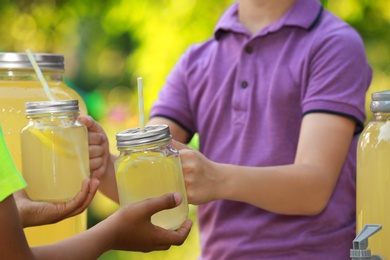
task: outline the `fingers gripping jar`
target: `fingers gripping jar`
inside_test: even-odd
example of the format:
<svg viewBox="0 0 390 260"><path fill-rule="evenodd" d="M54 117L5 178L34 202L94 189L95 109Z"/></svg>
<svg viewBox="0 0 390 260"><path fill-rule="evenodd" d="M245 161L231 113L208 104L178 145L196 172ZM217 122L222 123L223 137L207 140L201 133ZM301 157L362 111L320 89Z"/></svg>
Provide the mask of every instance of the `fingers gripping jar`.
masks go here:
<svg viewBox="0 0 390 260"><path fill-rule="evenodd" d="M177 207L159 212L152 216L152 223L166 229L175 230L180 227L188 215L188 206L180 159L178 151L171 146L171 137L168 125L151 125L142 130L135 128L122 131L116 134L117 147L120 152L119 156L115 163L116 178L118 187L120 205L122 206L147 199L161 196L167 193L178 192L182 195L182 203Z"/></svg>
<svg viewBox="0 0 390 260"><path fill-rule="evenodd" d="M77 121L77 117L79 112L78 100L62 100L56 101L28 102L25 104L26 110L26 115L29 120L28 125L22 129L21 134L22 165L23 175L27 183L26 192L32 200L40 201L63 202L67 201L75 197L80 190L82 181L89 176L88 136L86 127Z"/></svg>

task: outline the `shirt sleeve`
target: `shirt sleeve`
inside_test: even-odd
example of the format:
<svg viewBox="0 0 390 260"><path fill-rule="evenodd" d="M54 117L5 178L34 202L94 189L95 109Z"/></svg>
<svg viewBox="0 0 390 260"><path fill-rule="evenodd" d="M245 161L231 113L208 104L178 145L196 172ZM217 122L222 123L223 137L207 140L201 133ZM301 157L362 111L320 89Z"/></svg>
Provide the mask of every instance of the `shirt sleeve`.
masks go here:
<svg viewBox="0 0 390 260"><path fill-rule="evenodd" d="M2 201L14 192L18 190L23 189L26 185L25 181L15 166L10 154L5 142L1 126L0 124L0 202Z"/></svg>
<svg viewBox="0 0 390 260"><path fill-rule="evenodd" d="M363 43L360 37L354 29L345 26L330 33L325 33L319 37L314 48L310 66L310 75L308 84L303 103L303 108L304 114L312 112L323 111L331 112L351 117L357 122L356 132L361 131L365 120L365 97L372 78L372 70L367 60Z"/></svg>
<svg viewBox="0 0 390 260"><path fill-rule="evenodd" d="M188 49L180 58L168 76L165 84L161 90L160 90L158 99L154 103L150 113L150 117L162 116L170 119L176 122L192 136L196 132L191 108L190 107L190 102L187 90L186 71L187 62L190 49Z"/></svg>

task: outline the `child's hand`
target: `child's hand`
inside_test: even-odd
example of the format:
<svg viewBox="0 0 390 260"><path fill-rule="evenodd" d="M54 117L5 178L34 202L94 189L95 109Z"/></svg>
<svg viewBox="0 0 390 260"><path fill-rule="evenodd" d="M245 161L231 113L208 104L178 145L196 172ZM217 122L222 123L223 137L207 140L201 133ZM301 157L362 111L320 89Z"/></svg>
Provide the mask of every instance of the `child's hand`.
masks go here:
<svg viewBox="0 0 390 260"><path fill-rule="evenodd" d="M175 231L166 229L156 226L151 223L151 216L160 211L178 206L183 201L178 192L174 194L167 194L158 198L148 199L135 204L131 204L121 208L108 218L105 224L106 226L110 225L110 229L114 230L114 240L112 245L112 249L119 250L126 250L147 252L155 250L165 250L169 249L171 245L181 245L187 237L192 227L192 222L189 220L184 221L181 227Z"/></svg>
<svg viewBox="0 0 390 260"><path fill-rule="evenodd" d="M217 194L221 187L222 181L218 174L215 163L208 159L198 151L190 148L182 143L173 140L172 143L175 149L179 150L186 189L188 203L195 205L200 205L215 200L219 199Z"/></svg>
<svg viewBox="0 0 390 260"><path fill-rule="evenodd" d="M80 116L78 119L80 123L84 124L88 130L88 134L89 152L91 177L96 178L100 180L100 185L99 190L105 195L114 201L119 202L119 198L117 188L115 176L114 164L116 156L110 154L109 147L109 141L103 129L99 123L94 120L89 116Z"/></svg>
<svg viewBox="0 0 390 260"><path fill-rule="evenodd" d="M90 161L90 165L91 177L99 179L105 174L108 168L108 165L110 161L109 142L107 137L103 129L98 122L94 120L89 116L81 116L77 119L88 128L88 133L89 153Z"/></svg>
<svg viewBox="0 0 390 260"><path fill-rule="evenodd" d="M99 180L95 179L87 179L83 181L81 191L71 201L60 203L38 202L30 200L24 190L21 190L14 193L14 196L23 226L24 227L35 226L55 223L64 219L74 216L83 212L88 206L92 200L99 186Z"/></svg>

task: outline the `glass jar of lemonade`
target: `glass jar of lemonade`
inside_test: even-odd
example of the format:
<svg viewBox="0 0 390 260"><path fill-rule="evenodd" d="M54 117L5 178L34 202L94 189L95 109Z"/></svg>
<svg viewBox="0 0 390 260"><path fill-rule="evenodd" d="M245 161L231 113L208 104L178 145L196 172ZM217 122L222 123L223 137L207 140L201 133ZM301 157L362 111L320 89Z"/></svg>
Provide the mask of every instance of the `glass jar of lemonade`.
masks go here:
<svg viewBox="0 0 390 260"><path fill-rule="evenodd" d="M80 190L83 181L89 174L88 134L86 127L77 121L79 113L78 100L63 100L58 101L26 102L26 115L29 120L28 125L22 129L21 134L22 158L22 166L23 176L27 183L26 192L30 199L35 201L64 202L74 198Z"/></svg>
<svg viewBox="0 0 390 260"><path fill-rule="evenodd" d="M2 126L5 139L11 155L19 171L22 172L21 157L20 131L29 122L24 113L26 102L48 100L47 96L30 62L26 53L16 53L4 52L0 54L0 122ZM79 94L71 88L65 84L63 79L64 69L64 55L41 53L34 56L55 98L59 100L64 100L75 99L79 100L80 114L85 116L87 112L85 104ZM56 242L86 230L87 226L87 212L85 211L77 216L67 219L55 224L38 227L33 227L25 229L26 236L31 246L36 246Z"/></svg>
<svg viewBox="0 0 390 260"><path fill-rule="evenodd" d="M178 207L171 209L159 212L153 215L151 220L153 224L160 226L166 229L174 230L180 227L188 215L188 206L180 159L178 151L171 146L171 135L168 125L151 125L142 130L139 128L134 128L122 131L116 134L117 146L120 154L115 163L116 178L118 187L120 205L122 206L147 199L161 196L167 193L177 192L181 194L182 198L182 202Z"/></svg>
<svg viewBox="0 0 390 260"><path fill-rule="evenodd" d="M390 237L390 144L390 91L376 92L371 95L372 99L370 107L374 117L365 128L359 138L357 153L357 174L356 178L357 186L356 223L357 233L361 232L365 225L374 224L382 225L382 230L370 238L369 247L374 254L378 254L390 260L390 249L389 245Z"/></svg>

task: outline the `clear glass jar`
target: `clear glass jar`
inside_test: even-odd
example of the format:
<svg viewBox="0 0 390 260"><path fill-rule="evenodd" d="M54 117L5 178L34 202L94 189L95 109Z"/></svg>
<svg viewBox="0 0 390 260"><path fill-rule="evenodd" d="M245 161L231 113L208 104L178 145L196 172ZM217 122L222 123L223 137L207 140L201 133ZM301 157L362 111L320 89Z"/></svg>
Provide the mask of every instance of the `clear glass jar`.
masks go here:
<svg viewBox="0 0 390 260"><path fill-rule="evenodd" d="M32 200L40 201L61 202L67 201L73 198L80 191L82 182L89 174L88 134L86 127L77 121L79 113L78 100L66 100L62 101L26 102L26 116L30 122L21 130L22 162L23 175L27 183L26 192Z"/></svg>
<svg viewBox="0 0 390 260"><path fill-rule="evenodd" d="M26 53L2 52L0 55L0 123L3 129L4 137L13 160L16 166L22 174L20 133L22 128L29 122L25 115L25 102L49 100L28 58ZM63 79L64 69L64 56L59 54L39 53L35 53L34 56L55 98L59 100L79 100L80 115L86 115L87 111L86 106L80 95L70 87L66 85ZM30 246L37 246L56 242L65 239L81 232L87 229L87 211L76 216L66 219L55 224L26 228L25 231Z"/></svg>
<svg viewBox="0 0 390 260"><path fill-rule="evenodd" d="M390 91L372 93L372 99L370 108L374 118L370 121L361 134L358 144L357 153L357 194L356 223L357 233L361 232L365 225L370 224L381 224L383 229L370 238L369 245L372 252L383 256L390 260L390 248L388 244L390 240L390 147Z"/></svg>
<svg viewBox="0 0 390 260"><path fill-rule="evenodd" d="M26 125L28 121L25 117L24 111L26 102L49 100L26 54L24 53L0 53L0 122L2 125L5 139L8 147L10 147L10 153L17 167L21 172L20 130ZM64 56L57 54L48 54L43 53L39 54L33 54L55 98L59 100L70 100L75 99L79 100L80 112L83 116L87 114L86 105L78 93L68 86L63 82L64 66Z"/></svg>
<svg viewBox="0 0 390 260"><path fill-rule="evenodd" d="M144 130L137 128L130 129L119 132L116 136L118 150L120 154L115 163L116 178L118 187L120 205L122 206L147 199L161 196L167 193L177 192L181 194L182 198L182 203L178 207L171 209L159 212L152 216L152 223L167 229L174 230L180 227L181 225L188 216L188 205L180 158L178 151L171 146L171 137L168 125L153 125L151 126L146 126Z"/></svg>

